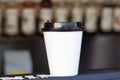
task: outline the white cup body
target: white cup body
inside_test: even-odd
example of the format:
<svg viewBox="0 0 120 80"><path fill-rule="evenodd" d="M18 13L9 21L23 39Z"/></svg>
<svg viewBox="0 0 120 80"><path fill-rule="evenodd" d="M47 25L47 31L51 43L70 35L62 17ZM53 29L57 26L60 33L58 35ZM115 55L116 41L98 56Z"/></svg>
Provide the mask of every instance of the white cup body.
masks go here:
<svg viewBox="0 0 120 80"><path fill-rule="evenodd" d="M82 39L83 31L72 31L68 32L44 32L44 36L45 42L47 53L48 62L50 71L50 75L55 76L74 76L78 74L79 65L80 55L81 47Z"/></svg>

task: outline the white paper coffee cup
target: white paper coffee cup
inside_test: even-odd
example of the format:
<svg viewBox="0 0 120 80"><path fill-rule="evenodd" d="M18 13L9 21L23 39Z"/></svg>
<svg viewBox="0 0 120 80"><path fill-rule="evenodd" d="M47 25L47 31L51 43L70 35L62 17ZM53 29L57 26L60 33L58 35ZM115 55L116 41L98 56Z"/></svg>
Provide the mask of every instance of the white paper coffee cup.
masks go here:
<svg viewBox="0 0 120 80"><path fill-rule="evenodd" d="M75 31L77 30L73 31L74 30L70 31L67 31L67 30L65 31L45 31L43 32L45 41L46 48L48 61L50 71L50 75L55 76L74 76L78 74L79 65L80 57L81 46L82 40L83 31L82 30L78 31L80 30Z"/></svg>

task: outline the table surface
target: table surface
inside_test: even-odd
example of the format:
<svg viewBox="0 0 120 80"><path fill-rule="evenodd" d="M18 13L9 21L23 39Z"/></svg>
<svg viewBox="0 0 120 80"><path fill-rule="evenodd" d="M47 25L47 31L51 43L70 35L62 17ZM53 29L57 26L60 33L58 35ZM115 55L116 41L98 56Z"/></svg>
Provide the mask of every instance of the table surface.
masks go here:
<svg viewBox="0 0 120 80"><path fill-rule="evenodd" d="M77 76L69 77L53 77L47 78L35 79L31 79L32 80L120 80L120 72L118 71L114 72L105 72L101 73L103 72L99 73L90 73L86 74L88 73L84 74L81 74ZM29 80L29 79L25 79L25 80Z"/></svg>
<svg viewBox="0 0 120 80"><path fill-rule="evenodd" d="M104 71L94 72L80 73L80 74L76 76L66 77L50 77L50 75L48 79L48 76L44 75L46 76L41 75L43 76L40 75L40 77L35 77L39 75L37 74L36 76L35 74L31 75L32 74L28 75L18 75L21 76L25 79L23 80L120 80L120 71L119 70L117 71ZM31 77L27 78L24 76L32 76L37 78L29 78ZM10 76L5 76L7 77L0 77L0 79L1 80L1 78L5 78ZM20 78L19 80L21 80Z"/></svg>

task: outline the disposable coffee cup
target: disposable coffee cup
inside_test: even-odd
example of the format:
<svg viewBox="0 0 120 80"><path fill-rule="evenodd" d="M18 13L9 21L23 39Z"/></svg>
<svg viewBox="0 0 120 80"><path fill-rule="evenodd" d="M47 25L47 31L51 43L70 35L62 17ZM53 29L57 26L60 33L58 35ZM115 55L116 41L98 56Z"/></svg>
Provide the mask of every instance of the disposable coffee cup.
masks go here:
<svg viewBox="0 0 120 80"><path fill-rule="evenodd" d="M55 76L74 76L78 74L79 65L80 57L81 45L82 41L83 29L81 25L82 24L78 22L74 22L68 23L69 22L53 23L48 22L46 23L45 24L45 28L44 26L43 32L45 43L47 54L48 62L50 71L50 75Z"/></svg>

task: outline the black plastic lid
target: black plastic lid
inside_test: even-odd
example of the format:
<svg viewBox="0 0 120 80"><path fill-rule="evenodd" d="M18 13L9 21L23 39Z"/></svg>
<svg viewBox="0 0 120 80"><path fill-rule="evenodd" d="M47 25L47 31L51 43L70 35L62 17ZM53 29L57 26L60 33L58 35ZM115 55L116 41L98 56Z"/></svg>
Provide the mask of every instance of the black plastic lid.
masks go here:
<svg viewBox="0 0 120 80"><path fill-rule="evenodd" d="M54 23L47 21L47 23L45 23L44 28L41 30L46 31L83 31L84 30L83 27L82 27L80 22L64 22Z"/></svg>

